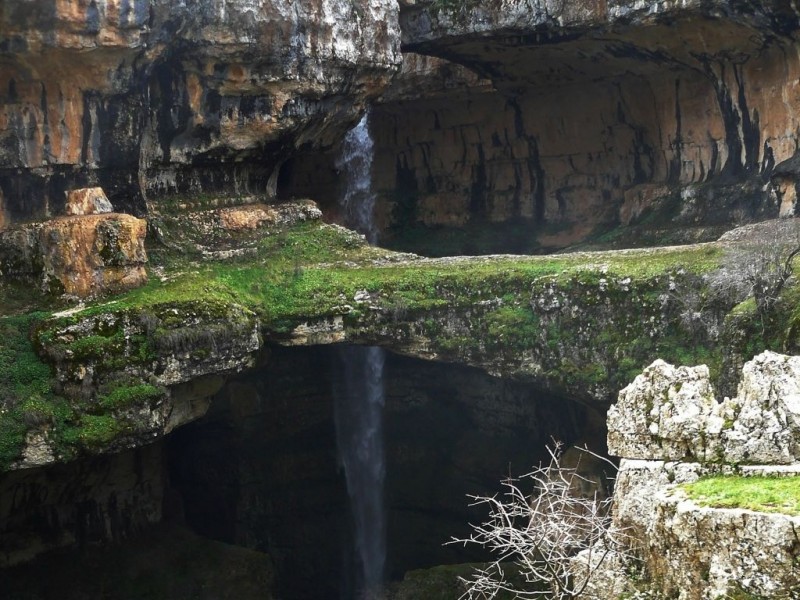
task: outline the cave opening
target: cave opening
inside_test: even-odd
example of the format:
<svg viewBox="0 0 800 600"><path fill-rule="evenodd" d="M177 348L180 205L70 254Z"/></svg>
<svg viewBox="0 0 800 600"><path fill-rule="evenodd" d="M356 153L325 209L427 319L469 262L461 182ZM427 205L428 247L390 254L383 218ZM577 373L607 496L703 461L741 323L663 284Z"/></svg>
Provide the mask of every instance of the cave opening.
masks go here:
<svg viewBox="0 0 800 600"><path fill-rule="evenodd" d="M328 222L340 223L342 219L339 214L338 202L342 194L342 179L336 165L336 154L332 152L303 152L287 159L281 166L277 177L276 192L276 200L281 201L310 198L316 202L323 213L323 218Z"/></svg>
<svg viewBox="0 0 800 600"><path fill-rule="evenodd" d="M275 564L278 596L293 598L351 598L354 566L351 513L344 472L337 455L333 389L342 385L344 374L337 356L340 345L300 348L269 347L262 367L232 378L215 397L205 418L174 432L165 442L171 491L181 499L185 521L192 530L208 538L268 553ZM599 418L591 410L575 402L542 391L527 383L495 378L476 368L420 360L387 353L384 372L385 500L387 553L385 574L388 581L398 581L410 570L489 560L481 551L460 545L445 545L451 538L468 536L470 522L481 522L481 511L469 506L468 494L488 495L498 491L503 478L522 475L545 458L545 447L556 439L567 445L587 442L597 448Z"/></svg>

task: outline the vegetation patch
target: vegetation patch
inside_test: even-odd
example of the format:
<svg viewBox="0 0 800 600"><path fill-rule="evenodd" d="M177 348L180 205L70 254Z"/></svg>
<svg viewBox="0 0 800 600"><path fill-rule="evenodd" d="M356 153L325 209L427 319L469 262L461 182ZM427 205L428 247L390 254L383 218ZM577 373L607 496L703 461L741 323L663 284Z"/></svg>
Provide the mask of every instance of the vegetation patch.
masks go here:
<svg viewBox="0 0 800 600"><path fill-rule="evenodd" d="M706 276L720 267L724 251L717 245L535 256L508 256L425 259L368 246L362 237L343 228L313 221L266 233L254 242L254 252L245 257L195 259L175 248L159 245L149 249L154 272L145 286L90 305L68 316L50 317L44 313L22 317L7 317L1 322L14 324L14 335L34 372L28 375L15 354L0 369L0 386L10 387L10 378L25 377L47 404L57 401L51 390L52 369L37 357L34 348L59 370L66 402L52 416L43 406L31 404L24 412L21 403L33 394L13 386L13 411L6 410L0 424L5 457L20 449L28 423L52 423L51 435L65 456L84 448L92 451L105 440L137 430L135 422L114 428L106 417L122 419L129 408L158 402L163 392L149 376L166 354L183 354L198 365L244 337L259 323L265 335L280 339L301 324L339 317L356 339L414 344L418 338L435 354L467 360L510 375L544 376L549 387L596 398L609 397L657 357L679 364L708 363L713 373L720 371L721 345L680 320L683 290L703 288ZM91 366L93 389L82 390L80 373ZM111 384L126 373L130 378L115 388ZM792 316L790 329L800 322L800 313ZM732 306L714 307L724 316Z"/></svg>
<svg viewBox="0 0 800 600"><path fill-rule="evenodd" d="M763 512L772 512L796 516L800 514L800 476L754 476L750 477L734 476L713 476L702 478L695 482L679 486L689 497L700 505L718 508L740 508Z"/></svg>
<svg viewBox="0 0 800 600"><path fill-rule="evenodd" d="M124 409L134 406L138 406L147 405L155 401L162 400L167 392L164 388L146 383L138 383L134 380L131 384L118 384L111 386L109 390L98 397L98 405L102 408L108 410L117 410Z"/></svg>
<svg viewBox="0 0 800 600"><path fill-rule="evenodd" d="M52 369L40 359L34 350L30 334L33 328L45 317L47 313L32 313L25 315L0 318L0 339L4 340L0 346L0 470L5 470L14 460L18 459L22 450L26 432L31 428L45 421L52 420L55 416L58 399L52 391Z"/></svg>

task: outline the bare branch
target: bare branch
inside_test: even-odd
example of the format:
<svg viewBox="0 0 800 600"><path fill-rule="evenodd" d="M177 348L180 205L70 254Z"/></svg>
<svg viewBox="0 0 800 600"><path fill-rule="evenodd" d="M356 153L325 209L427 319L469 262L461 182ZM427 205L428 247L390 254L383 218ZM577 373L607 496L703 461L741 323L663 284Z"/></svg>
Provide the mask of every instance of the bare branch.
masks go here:
<svg viewBox="0 0 800 600"><path fill-rule="evenodd" d="M497 559L488 566L477 570L471 579L462 579L467 590L462 597L470 600L495 598L500 592L507 592L518 598L578 598L585 590L592 576L610 552L621 551L622 534L611 527L610 506L611 499L593 494L589 496L579 494L581 481L588 481L571 468L561 467L559 460L560 445L548 449L550 462L517 479L508 479L502 482L504 493L488 497L472 497L472 505L486 505L490 511L486 522L472 526L473 534L467 539L454 539L450 543L477 544L491 551ZM576 573L575 554L584 549L592 549L589 560L580 565L581 573ZM503 565L512 560L519 574L512 583ZM530 486L531 492L522 491Z"/></svg>
<svg viewBox="0 0 800 600"><path fill-rule="evenodd" d="M709 283L713 293L740 302L751 296L755 299L757 309L762 318L766 316L793 275L794 269L794 260L800 252L800 219L788 218L761 223L736 230L720 239L730 244L726 251L721 268L710 276Z"/></svg>

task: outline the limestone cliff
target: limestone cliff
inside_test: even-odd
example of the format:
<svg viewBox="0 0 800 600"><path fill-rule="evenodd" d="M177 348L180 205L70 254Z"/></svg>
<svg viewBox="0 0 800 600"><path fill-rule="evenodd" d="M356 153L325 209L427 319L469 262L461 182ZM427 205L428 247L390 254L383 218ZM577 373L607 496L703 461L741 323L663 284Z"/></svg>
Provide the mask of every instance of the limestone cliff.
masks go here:
<svg viewBox="0 0 800 600"><path fill-rule="evenodd" d="M564 246L604 227L645 222L649 232L637 241L704 238L720 234L719 226L770 215L794 213L798 116L796 81L800 72L796 40L798 14L787 3L498 1L480 2L464 1L404 2L401 24L406 61L402 72L373 115L377 154L375 178L383 203L380 214L395 236L411 225L462 227L466 223L526 223L528 235L510 248L541 249Z"/></svg>
<svg viewBox="0 0 800 600"><path fill-rule="evenodd" d="M381 92L399 63L397 5L391 0L323 0L295 3L278 0L206 0L190 3L159 0L57 2L10 0L0 11L0 223L63 214L64 190L100 184L118 209L143 213L146 201L177 192L219 191L231 196L253 193L268 194L281 163L300 147L325 147L335 142L356 118L366 101Z"/></svg>

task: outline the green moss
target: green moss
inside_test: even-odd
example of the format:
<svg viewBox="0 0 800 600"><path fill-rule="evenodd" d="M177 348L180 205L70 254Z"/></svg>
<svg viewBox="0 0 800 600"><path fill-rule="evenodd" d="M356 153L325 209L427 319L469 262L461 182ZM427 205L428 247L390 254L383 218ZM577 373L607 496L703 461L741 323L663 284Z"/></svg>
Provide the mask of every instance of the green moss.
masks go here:
<svg viewBox="0 0 800 600"><path fill-rule="evenodd" d="M764 512L776 512L791 515L800 515L800 477L762 476L745 477L737 476L714 476L701 479L695 482L681 485L680 488L691 498L701 505L722 508L741 508Z"/></svg>
<svg viewBox="0 0 800 600"><path fill-rule="evenodd" d="M84 414L80 416L78 423L66 429L63 434L63 440L67 445L82 447L89 449L98 449L110 443L126 431L126 426L113 416L105 414L101 415Z"/></svg>
<svg viewBox="0 0 800 600"><path fill-rule="evenodd" d="M19 458L23 445L26 432L28 428L18 416L7 412L0 415L0 471L8 469L9 465Z"/></svg>
<svg viewBox="0 0 800 600"><path fill-rule="evenodd" d="M53 434L62 455L93 449L135 426L123 423L112 426L115 411L157 399L160 393L145 381L130 381L117 389L101 389L98 397L85 399L71 392L71 412L50 415L44 406L32 403L25 411L18 407L26 397L56 402L50 390L51 371L34 353L30 331L41 353L76 381L81 367L92 366L96 382L108 382L134 364L149 369L149 364L168 352L188 352L196 362L209 359L208 348L249 335L258 319L267 335L283 336L301 322L342 315L346 326L365 334L403 338L423 334L441 355L518 365L524 353L544 361L543 369L572 390L604 385L613 392L633 378L637 370L659 356L688 364L698 357L701 348L676 327L654 336L646 327L649 317L659 318L669 278L696 277L718 266L721 254L714 246L614 253L503 257L426 261L403 259L386 250L367 246L361 237L324 223L305 223L259 239L253 255L237 259L192 261L190 257L163 248L153 253L164 276L151 278L147 285L107 300L98 301L67 318L15 317L10 337L22 343L19 350L0 349L0 391L13 388L15 410L0 414L6 465L21 443L26 420L62 423ZM531 299L546 298L553 292L580 309L577 313L531 307ZM365 289L371 296L367 303L356 302L355 295Z"/></svg>
<svg viewBox="0 0 800 600"><path fill-rule="evenodd" d="M502 306L486 315L486 323L487 343L497 347L501 347L505 350L514 351L528 348L539 337L540 329L540 317L528 306Z"/></svg>
<svg viewBox="0 0 800 600"><path fill-rule="evenodd" d="M258 257L224 262L206 262L163 283L154 278L148 285L119 297L113 307L98 306L83 312L83 316L127 308L149 310L156 306L181 305L192 301L225 306L238 303L258 312L268 326L341 313L357 291L380 292L387 304L402 298L402 310L414 311L467 305L496 297L497 293L518 293L546 274L561 278L578 270L590 277L597 264L586 264L585 256L524 257L448 262L413 262L379 265L370 261L384 255L385 251L364 246L360 239L324 224L310 223L267 238L261 243ZM712 268L718 262L718 252L704 248L694 252L687 250L669 250L641 257L630 255L594 255L592 259L604 261L611 275L624 273L634 277L651 275L679 264L698 272Z"/></svg>
<svg viewBox="0 0 800 600"><path fill-rule="evenodd" d="M108 337L100 335L91 335L78 338L66 346L66 348L76 360L84 360L90 357L97 357L119 353L124 343L124 336L120 330L113 335Z"/></svg>
<svg viewBox="0 0 800 600"><path fill-rule="evenodd" d="M0 338L3 342L0 346L0 470L6 469L10 463L19 458L23 445L26 431L32 427L51 418L53 414L52 404L57 398L52 392L52 369L37 356L31 341L31 332L47 314L41 313L32 313L25 315L0 318Z"/></svg>
<svg viewBox="0 0 800 600"><path fill-rule="evenodd" d="M116 410L138 405L146 405L152 402L163 398L166 392L163 388L144 383L124 384L115 386L104 394L99 396L97 402L100 407L106 410Z"/></svg>

